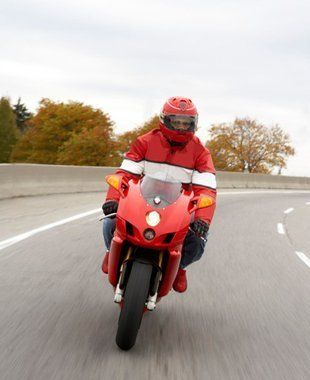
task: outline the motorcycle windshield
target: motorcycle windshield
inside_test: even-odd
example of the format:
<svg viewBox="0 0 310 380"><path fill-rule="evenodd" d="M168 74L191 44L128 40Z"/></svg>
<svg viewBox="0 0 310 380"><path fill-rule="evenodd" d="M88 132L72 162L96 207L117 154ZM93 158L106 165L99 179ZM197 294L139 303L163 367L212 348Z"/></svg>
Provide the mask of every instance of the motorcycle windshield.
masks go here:
<svg viewBox="0 0 310 380"><path fill-rule="evenodd" d="M178 199L181 194L182 190L182 184L176 181L171 177L168 176L164 173L160 172L152 175L146 175L141 181L141 193L147 203L155 208L163 208L173 203Z"/></svg>

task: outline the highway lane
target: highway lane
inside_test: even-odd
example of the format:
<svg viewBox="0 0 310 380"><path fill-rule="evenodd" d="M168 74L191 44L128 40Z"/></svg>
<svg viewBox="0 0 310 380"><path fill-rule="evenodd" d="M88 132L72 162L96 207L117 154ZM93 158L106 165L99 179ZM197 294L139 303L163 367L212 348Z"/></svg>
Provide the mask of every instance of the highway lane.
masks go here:
<svg viewBox="0 0 310 380"><path fill-rule="evenodd" d="M173 292L159 304L156 312L145 315L136 346L132 351L124 353L117 348L114 342L118 312L117 306L113 304L111 288L99 270L104 249L101 237L101 226L94 215L48 230L0 251L0 379L125 379L132 378L207 379L309 379L310 375L310 292L309 269L294 252L300 250L310 257L309 231L310 227L310 193L234 194L219 195L218 207L204 258L188 270L189 290L181 295ZM2 240L36 227L100 206L102 198L101 194L76 194L33 198L0 202ZM276 223L284 223L285 235L279 235ZM295 209L288 214L283 212L290 207ZM9 217L20 215L16 222Z"/></svg>
<svg viewBox="0 0 310 380"><path fill-rule="evenodd" d="M310 210L310 205L301 204L297 207L285 217L283 223L285 227L289 241L292 247L295 251L305 253L310 261L310 234L309 223L303 222L309 218Z"/></svg>
<svg viewBox="0 0 310 380"><path fill-rule="evenodd" d="M15 198L0 200L0 241L1 241L49 223L100 207L103 202L104 194L96 193L83 193L81 194L59 194L44 196L34 196Z"/></svg>

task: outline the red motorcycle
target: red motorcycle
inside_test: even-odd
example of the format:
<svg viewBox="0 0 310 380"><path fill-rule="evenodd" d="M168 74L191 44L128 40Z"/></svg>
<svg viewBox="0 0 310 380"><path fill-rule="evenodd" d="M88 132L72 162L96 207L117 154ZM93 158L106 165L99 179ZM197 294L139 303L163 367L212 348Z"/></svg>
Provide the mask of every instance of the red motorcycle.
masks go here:
<svg viewBox="0 0 310 380"><path fill-rule="evenodd" d="M178 270L181 258L182 245L192 219L193 213L196 209L210 206L214 203L214 199L208 196L194 197L191 190L174 181L163 173L157 173L153 176L146 175L141 179L126 181L119 175L108 175L105 180L121 194L116 219L116 228L110 249L108 268L108 275L109 281L115 290L114 302L119 303L121 307L116 338L117 345L124 350L129 350L135 343L142 319L143 313L148 310L154 310L158 301L170 292ZM110 217L116 214L112 214L105 217Z"/></svg>

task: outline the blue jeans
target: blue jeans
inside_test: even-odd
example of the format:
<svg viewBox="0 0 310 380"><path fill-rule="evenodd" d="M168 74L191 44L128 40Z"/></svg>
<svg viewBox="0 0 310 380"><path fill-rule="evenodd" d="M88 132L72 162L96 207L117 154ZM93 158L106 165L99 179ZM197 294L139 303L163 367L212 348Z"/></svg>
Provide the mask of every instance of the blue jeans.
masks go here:
<svg viewBox="0 0 310 380"><path fill-rule="evenodd" d="M206 242L199 238L190 230L189 230L185 238L182 251L182 256L180 266L183 269L192 263L199 260L203 254L206 244ZM106 247L109 251L110 245L114 234L115 228L116 219L107 218L103 220L103 235Z"/></svg>

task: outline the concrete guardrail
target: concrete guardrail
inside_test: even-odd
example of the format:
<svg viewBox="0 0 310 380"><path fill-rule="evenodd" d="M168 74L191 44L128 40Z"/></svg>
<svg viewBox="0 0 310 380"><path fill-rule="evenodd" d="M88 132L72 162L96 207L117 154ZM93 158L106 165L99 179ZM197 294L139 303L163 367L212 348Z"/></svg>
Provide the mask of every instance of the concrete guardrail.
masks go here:
<svg viewBox="0 0 310 380"><path fill-rule="evenodd" d="M16 197L64 193L93 192L105 191L108 187L104 179L106 175L114 172L116 168L110 167L74 166L23 164L0 164L0 199ZM217 172L217 178L218 188L240 188L289 189L310 190L310 178L306 177L293 177L274 175L222 172Z"/></svg>

